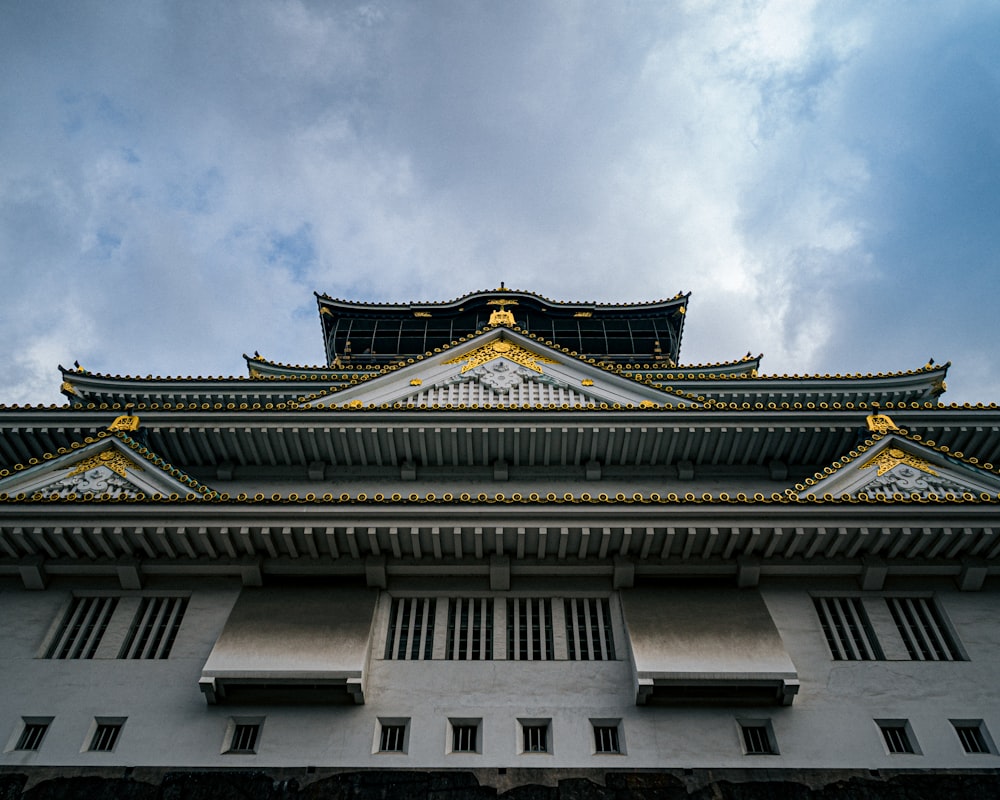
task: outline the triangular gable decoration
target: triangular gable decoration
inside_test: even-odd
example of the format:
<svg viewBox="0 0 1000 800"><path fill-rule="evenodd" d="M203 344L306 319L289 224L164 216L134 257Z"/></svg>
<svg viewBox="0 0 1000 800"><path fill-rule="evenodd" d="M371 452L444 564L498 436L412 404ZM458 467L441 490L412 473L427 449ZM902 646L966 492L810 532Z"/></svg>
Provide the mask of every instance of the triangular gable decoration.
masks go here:
<svg viewBox="0 0 1000 800"><path fill-rule="evenodd" d="M940 499L985 493L995 496L1000 490L1000 477L979 467L967 463L900 434L889 432L870 445L861 449L856 457L844 459L832 474L817 481L807 481L808 487L802 494L808 497L864 497L871 500L904 498Z"/></svg>
<svg viewBox="0 0 1000 800"><path fill-rule="evenodd" d="M110 445L106 449L82 459L55 480L31 490L49 498L56 496L63 500L72 497L82 497L88 494L95 496L107 495L113 499L138 496L142 491L139 484L129 479L129 475L144 471L142 467L127 456Z"/></svg>
<svg viewBox="0 0 1000 800"><path fill-rule="evenodd" d="M693 405L691 400L610 372L508 329L493 329L466 342L397 370L376 376L362 384L307 401L303 405L316 406L332 404L354 406L397 404L425 407L463 406L568 407L606 404L624 406Z"/></svg>
<svg viewBox="0 0 1000 800"><path fill-rule="evenodd" d="M85 445L0 480L0 493L12 499L22 495L27 499L105 500L178 496L185 497L193 493L203 496L214 494L211 490L178 471L168 466L160 467L161 460L126 435L106 432Z"/></svg>

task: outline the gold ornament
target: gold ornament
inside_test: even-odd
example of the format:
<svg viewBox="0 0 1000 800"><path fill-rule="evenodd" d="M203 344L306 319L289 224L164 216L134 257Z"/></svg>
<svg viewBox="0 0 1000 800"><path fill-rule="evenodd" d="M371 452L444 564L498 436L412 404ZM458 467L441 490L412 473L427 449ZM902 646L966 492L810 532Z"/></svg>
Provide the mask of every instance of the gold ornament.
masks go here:
<svg viewBox="0 0 1000 800"><path fill-rule="evenodd" d="M108 427L109 431L133 432L139 428L140 420L138 416L125 414L117 417Z"/></svg>
<svg viewBox="0 0 1000 800"><path fill-rule="evenodd" d="M464 355L444 362L449 364L466 362L461 370L462 374L499 358L504 358L539 374L544 374L537 362L553 364L557 362L544 356L532 352L518 345L503 339L497 339L482 346Z"/></svg>
<svg viewBox="0 0 1000 800"><path fill-rule="evenodd" d="M869 431L880 433L885 433L889 431L896 431L900 429L889 416L885 414L873 414L866 418Z"/></svg>
<svg viewBox="0 0 1000 800"><path fill-rule="evenodd" d="M883 450L864 464L859 468L864 469L877 466L877 477L881 476L899 464L904 464L920 471L937 477L938 473L934 471L926 460L897 448L888 448Z"/></svg>
<svg viewBox="0 0 1000 800"><path fill-rule="evenodd" d="M80 461L76 463L74 469L68 473L69 477L81 474L98 467L105 467L123 478L127 478L127 470L143 471L143 468L121 453L114 449L108 449Z"/></svg>

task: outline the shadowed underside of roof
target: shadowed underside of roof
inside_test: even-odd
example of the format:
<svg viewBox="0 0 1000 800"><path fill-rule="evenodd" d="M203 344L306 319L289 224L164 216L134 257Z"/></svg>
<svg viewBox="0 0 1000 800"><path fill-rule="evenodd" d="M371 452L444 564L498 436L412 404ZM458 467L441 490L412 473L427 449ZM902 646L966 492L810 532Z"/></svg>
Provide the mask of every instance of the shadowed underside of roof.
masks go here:
<svg viewBox="0 0 1000 800"><path fill-rule="evenodd" d="M511 325L589 357L617 363L659 360L671 366L677 363L688 295L678 295L670 300L636 304L556 303L534 294L502 288L493 291L473 293L446 303L376 304L347 302L317 295L329 364L363 363L382 364L403 357L419 355L496 322L496 313L506 314Z"/></svg>

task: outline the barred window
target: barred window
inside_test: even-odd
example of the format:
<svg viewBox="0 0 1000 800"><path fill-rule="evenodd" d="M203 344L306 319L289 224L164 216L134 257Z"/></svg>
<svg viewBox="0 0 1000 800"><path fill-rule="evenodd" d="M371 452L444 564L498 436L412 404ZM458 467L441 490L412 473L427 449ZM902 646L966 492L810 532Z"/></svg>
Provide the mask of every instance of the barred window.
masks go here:
<svg viewBox="0 0 1000 800"><path fill-rule="evenodd" d="M176 640L188 603L188 597L147 596L138 599L138 608L132 613L134 599L123 602L121 597L102 595L98 596L74 596L45 652L45 659L94 659L110 626L120 633L127 623L128 631L116 657L120 659L167 659Z"/></svg>
<svg viewBox="0 0 1000 800"><path fill-rule="evenodd" d="M93 752L110 752L115 749L123 724L122 722L113 722L109 721L105 722L98 721L95 729L88 749Z"/></svg>
<svg viewBox="0 0 1000 800"><path fill-rule="evenodd" d="M980 720L951 720L965 754L990 754L994 752L992 744L985 729L984 723Z"/></svg>
<svg viewBox="0 0 1000 800"><path fill-rule="evenodd" d="M882 660L884 656L873 631L866 612L859 597L814 597L814 604L824 633L832 655L835 660Z"/></svg>
<svg viewBox="0 0 1000 800"><path fill-rule="evenodd" d="M522 749L524 753L547 753L550 751L549 738L549 727L548 723L534 723L528 724L522 723Z"/></svg>
<svg viewBox="0 0 1000 800"><path fill-rule="evenodd" d="M14 749L20 751L38 751L40 747L51 721L30 721L25 718L23 728Z"/></svg>
<svg viewBox="0 0 1000 800"><path fill-rule="evenodd" d="M45 657L51 659L92 659L97 651L109 622L118 604L118 598L105 596L74 597L69 608L65 614L57 632L46 652Z"/></svg>
<svg viewBox="0 0 1000 800"><path fill-rule="evenodd" d="M117 658L128 659L166 659L169 655L188 604L188 597L144 597L141 602L126 639Z"/></svg>
<svg viewBox="0 0 1000 800"><path fill-rule="evenodd" d="M452 751L458 753L473 753L478 752L478 724L452 724Z"/></svg>
<svg viewBox="0 0 1000 800"><path fill-rule="evenodd" d="M740 725L745 755L770 755L777 754L777 749L770 723L766 722L742 722Z"/></svg>
<svg viewBox="0 0 1000 800"><path fill-rule="evenodd" d="M919 597L917 598L886 598L892 617L911 659L929 661L946 661L963 660L963 657L951 635L937 607L931 598Z"/></svg>
<svg viewBox="0 0 1000 800"><path fill-rule="evenodd" d="M435 598L392 598L389 626L384 655L385 659L411 660L431 659L433 655L434 628L437 604Z"/></svg>
<svg viewBox="0 0 1000 800"><path fill-rule="evenodd" d="M569 660L615 660L615 652L609 600L605 598L566 598L564 602L564 608L568 656Z"/></svg>
<svg viewBox="0 0 1000 800"><path fill-rule="evenodd" d="M914 754L916 751L913 737L906 722L886 721L877 721L887 749L890 754Z"/></svg>
<svg viewBox="0 0 1000 800"><path fill-rule="evenodd" d="M382 724L380 733L379 748L379 752L405 752L405 738L406 728L405 724Z"/></svg>
<svg viewBox="0 0 1000 800"><path fill-rule="evenodd" d="M886 649L896 657L902 657L902 645L910 659L926 661L954 661L966 659L941 610L932 597L869 597L865 600L858 596L840 597L814 597L813 602L831 654L835 660L886 660ZM885 602L888 614L884 619L887 626L890 617L899 636L898 640L891 634L891 628L880 628L883 642L879 642L869 616L869 608L873 617L878 609L874 604Z"/></svg>
<svg viewBox="0 0 1000 800"><path fill-rule="evenodd" d="M493 660L494 606L493 598L451 598L449 602L448 631L446 658L450 660Z"/></svg>
<svg viewBox="0 0 1000 800"><path fill-rule="evenodd" d="M619 731L618 725L594 725L595 752L617 754L622 753L621 749Z"/></svg>
<svg viewBox="0 0 1000 800"><path fill-rule="evenodd" d="M507 603L507 658L511 660L551 660L555 658L553 639L552 614L552 602L550 598L508 598Z"/></svg>
<svg viewBox="0 0 1000 800"><path fill-rule="evenodd" d="M253 754L257 752L257 744L261 728L260 723L236 723L233 728L230 744L227 752L234 754Z"/></svg>

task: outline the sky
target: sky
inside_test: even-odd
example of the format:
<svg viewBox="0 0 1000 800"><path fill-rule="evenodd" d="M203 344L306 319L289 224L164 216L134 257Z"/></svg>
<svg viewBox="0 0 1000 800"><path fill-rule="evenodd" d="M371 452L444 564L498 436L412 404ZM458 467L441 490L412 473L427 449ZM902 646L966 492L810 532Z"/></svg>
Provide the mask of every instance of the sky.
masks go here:
<svg viewBox="0 0 1000 800"><path fill-rule="evenodd" d="M0 0L0 404L60 403L58 364L125 376L246 375L244 352L291 364L320 364L325 359L314 291L346 299L393 302L446 300L504 284L560 300L635 302L691 293L680 358L686 364L712 363L763 352L762 372L777 375L900 371L952 360L945 402L1000 402L1000 46L1000 4L992 0L811 0L677 1L348 2L171 0Z"/></svg>

